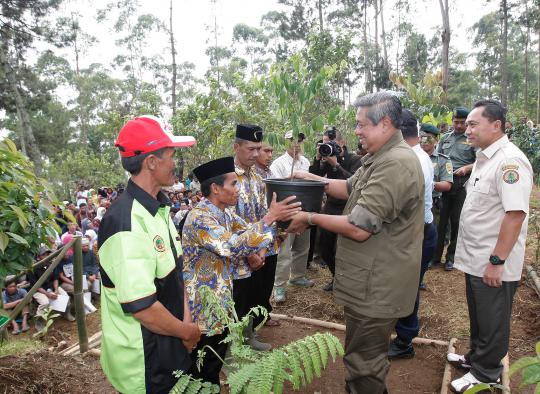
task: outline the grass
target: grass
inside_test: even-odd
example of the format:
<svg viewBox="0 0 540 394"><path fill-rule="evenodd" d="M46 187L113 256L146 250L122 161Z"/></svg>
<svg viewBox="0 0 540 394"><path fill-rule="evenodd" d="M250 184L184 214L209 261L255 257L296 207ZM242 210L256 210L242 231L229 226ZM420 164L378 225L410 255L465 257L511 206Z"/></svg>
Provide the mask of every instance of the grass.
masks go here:
<svg viewBox="0 0 540 394"><path fill-rule="evenodd" d="M0 344L0 357L2 357L16 354L20 354L24 353L28 351L36 351L41 350L46 348L46 344L40 341L35 340L31 338L17 338L9 337L4 343Z"/></svg>

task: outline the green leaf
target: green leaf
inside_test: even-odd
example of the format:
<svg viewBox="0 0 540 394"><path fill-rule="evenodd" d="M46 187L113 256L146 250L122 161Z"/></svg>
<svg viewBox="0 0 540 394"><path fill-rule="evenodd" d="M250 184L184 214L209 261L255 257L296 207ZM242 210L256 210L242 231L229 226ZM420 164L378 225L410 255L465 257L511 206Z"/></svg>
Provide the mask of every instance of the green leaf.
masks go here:
<svg viewBox="0 0 540 394"><path fill-rule="evenodd" d="M540 341L536 343L536 352L539 357L540 355Z"/></svg>
<svg viewBox="0 0 540 394"><path fill-rule="evenodd" d="M511 365L509 371L509 375L510 377L516 373L518 371L529 366L534 365L540 364L540 358L538 357L523 357L515 362Z"/></svg>
<svg viewBox="0 0 540 394"><path fill-rule="evenodd" d="M9 243L9 238L4 232L0 232L0 249L3 253L4 252Z"/></svg>
<svg viewBox="0 0 540 394"><path fill-rule="evenodd" d="M526 385L535 384L540 383L540 365L531 365L523 370L522 377L522 383Z"/></svg>
<svg viewBox="0 0 540 394"><path fill-rule="evenodd" d="M26 215L22 210L21 208L15 205L9 205L12 210L16 213L19 219L19 223L20 223L22 228L25 229L28 225L29 224L28 219Z"/></svg>
<svg viewBox="0 0 540 394"><path fill-rule="evenodd" d="M7 233L16 243L23 244L27 246L29 246L29 245L26 239L17 234L11 232L7 232Z"/></svg>
<svg viewBox="0 0 540 394"><path fill-rule="evenodd" d="M465 394L473 394L484 390L488 390L492 391L490 385L486 383L483 383L476 385L465 391Z"/></svg>

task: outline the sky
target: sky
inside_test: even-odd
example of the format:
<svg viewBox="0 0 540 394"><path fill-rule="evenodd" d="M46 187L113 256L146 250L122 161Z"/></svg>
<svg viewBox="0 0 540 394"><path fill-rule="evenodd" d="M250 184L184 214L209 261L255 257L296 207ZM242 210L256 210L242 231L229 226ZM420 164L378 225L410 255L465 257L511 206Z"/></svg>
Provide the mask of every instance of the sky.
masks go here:
<svg viewBox="0 0 540 394"><path fill-rule="evenodd" d="M274 0L174 0L173 6L174 22L174 30L178 55L177 62L190 61L196 65L196 75L202 77L210 64L205 52L211 35L208 26L213 24L215 14L219 27L218 45L231 46L233 28L238 22L259 27L262 16L269 11L284 9ZM104 7L110 0L65 0L59 11L64 15L76 10L82 15L81 24L84 30L97 37L99 41L82 59L82 67L96 61L108 65L116 54L113 35L110 29L115 18L112 14L108 23L98 24L95 19L96 10ZM483 15L494 10L497 6L497 2L462 0L449 1L451 7L450 16L452 35L451 45L465 52L472 52L470 27ZM441 15L438 0L412 0L410 18L417 29L430 39L441 23ZM139 0L141 13L151 13L168 23L169 0ZM385 0L385 28L387 33L396 22L395 13L390 7L394 0ZM151 44L152 50L162 49L165 59L170 60L166 48L168 43L164 35L154 38ZM73 62L73 54L66 51L65 55Z"/></svg>

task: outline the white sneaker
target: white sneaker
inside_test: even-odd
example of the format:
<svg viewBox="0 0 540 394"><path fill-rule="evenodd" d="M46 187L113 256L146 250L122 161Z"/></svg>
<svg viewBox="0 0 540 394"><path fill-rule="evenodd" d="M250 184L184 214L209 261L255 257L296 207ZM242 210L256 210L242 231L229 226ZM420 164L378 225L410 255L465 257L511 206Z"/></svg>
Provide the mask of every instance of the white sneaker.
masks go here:
<svg viewBox="0 0 540 394"><path fill-rule="evenodd" d="M447 356L447 361L453 366L460 369L469 370L471 369L471 366L467 361L464 355L460 355L455 353L448 353Z"/></svg>
<svg viewBox="0 0 540 394"><path fill-rule="evenodd" d="M462 377L451 382L451 388L453 392L458 393L463 393L467 390L481 383L484 383L475 378L469 371L468 373L463 376ZM498 383L486 383L491 386Z"/></svg>

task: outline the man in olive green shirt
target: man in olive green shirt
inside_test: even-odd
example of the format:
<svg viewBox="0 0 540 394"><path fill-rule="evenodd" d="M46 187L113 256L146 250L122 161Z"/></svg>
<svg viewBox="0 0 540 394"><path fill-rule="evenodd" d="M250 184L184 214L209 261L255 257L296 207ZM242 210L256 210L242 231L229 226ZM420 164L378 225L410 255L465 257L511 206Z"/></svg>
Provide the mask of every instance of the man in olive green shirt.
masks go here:
<svg viewBox="0 0 540 394"><path fill-rule="evenodd" d="M326 192L334 197L348 200L342 215L329 215L301 212L294 216L288 231L298 233L313 224L338 234L334 291L337 302L345 306L346 333L344 362L348 372L346 383L348 392L377 394L386 392L385 378L389 368L387 354L390 335L398 318L407 316L413 311L419 280L424 224L424 179L420 163L415 153L404 141L400 131L402 107L398 98L387 92L378 92L357 99L356 134L368 154L362 158L362 167L348 180L327 179L303 172L295 172L296 177L327 181Z"/></svg>

